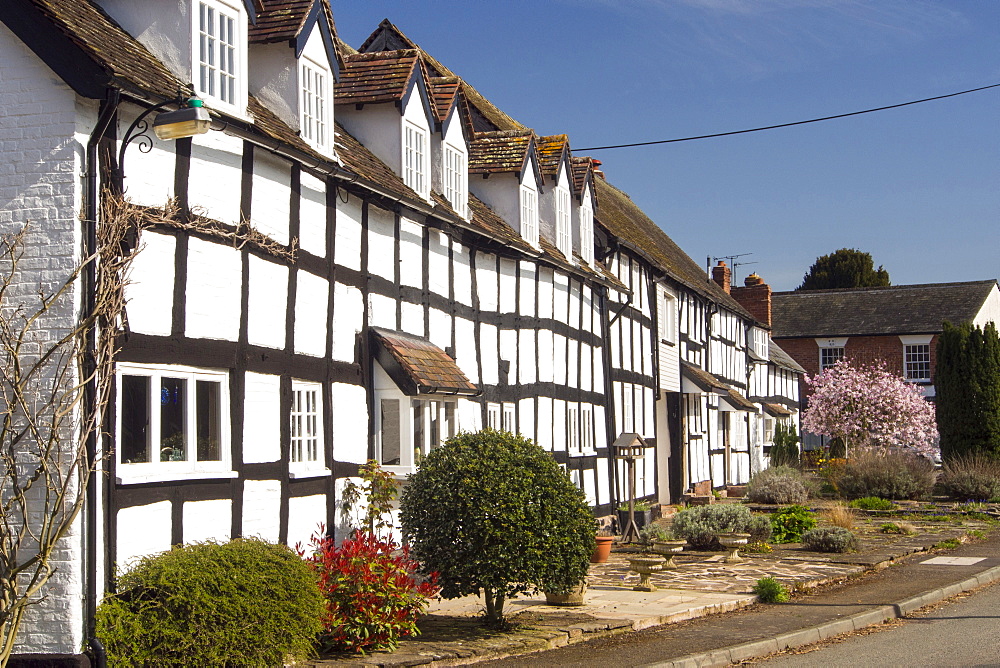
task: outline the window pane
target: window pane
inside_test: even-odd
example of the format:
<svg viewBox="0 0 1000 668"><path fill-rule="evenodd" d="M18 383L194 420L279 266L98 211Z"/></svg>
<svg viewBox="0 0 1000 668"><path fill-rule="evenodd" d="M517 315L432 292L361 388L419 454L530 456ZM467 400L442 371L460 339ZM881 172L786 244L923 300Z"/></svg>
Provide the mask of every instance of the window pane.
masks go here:
<svg viewBox="0 0 1000 668"><path fill-rule="evenodd" d="M380 401L381 415L381 464L386 465L400 465L400 412L399 401L394 399L384 399Z"/></svg>
<svg viewBox="0 0 1000 668"><path fill-rule="evenodd" d="M418 464L425 453L425 435L427 431L425 426L426 414L428 409L427 402L419 400L414 400L411 402L413 417L413 438L414 464Z"/></svg>
<svg viewBox="0 0 1000 668"><path fill-rule="evenodd" d="M198 380L196 384L196 404L197 457L198 461L221 461L221 384L217 382Z"/></svg>
<svg viewBox="0 0 1000 668"><path fill-rule="evenodd" d="M160 428L160 461L186 461L187 455L185 425L186 380L178 378L163 377L161 381L160 396L161 405Z"/></svg>
<svg viewBox="0 0 1000 668"><path fill-rule="evenodd" d="M121 430L119 446L122 463L149 463L148 432L150 421L149 399L150 378L141 376L121 376Z"/></svg>

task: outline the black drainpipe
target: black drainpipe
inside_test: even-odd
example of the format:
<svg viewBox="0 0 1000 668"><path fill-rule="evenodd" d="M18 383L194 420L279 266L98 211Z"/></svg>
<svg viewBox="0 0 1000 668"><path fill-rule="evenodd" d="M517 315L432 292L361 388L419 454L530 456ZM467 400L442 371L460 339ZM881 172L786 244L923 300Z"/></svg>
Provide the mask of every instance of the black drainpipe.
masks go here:
<svg viewBox="0 0 1000 668"><path fill-rule="evenodd" d="M86 497L86 623L88 642L95 664L99 668L105 668L107 664L105 649L96 636L97 580L98 555L102 550L97 541L100 512L97 496L97 485L107 477L90 473L87 478ZM109 89L106 100L102 101L97 122L88 142L86 152L84 258L92 258L97 251L97 234L99 199L99 179L98 146L116 116L119 103L119 91ZM85 334L84 372L89 379L84 388L83 401L84 416L93 416L95 424L91 425L86 440L87 465L92 468L97 460L97 434L104 421L94 414L97 388L95 376L97 323L93 324ZM90 261L83 271L83 317L89 317L95 308L96 264Z"/></svg>

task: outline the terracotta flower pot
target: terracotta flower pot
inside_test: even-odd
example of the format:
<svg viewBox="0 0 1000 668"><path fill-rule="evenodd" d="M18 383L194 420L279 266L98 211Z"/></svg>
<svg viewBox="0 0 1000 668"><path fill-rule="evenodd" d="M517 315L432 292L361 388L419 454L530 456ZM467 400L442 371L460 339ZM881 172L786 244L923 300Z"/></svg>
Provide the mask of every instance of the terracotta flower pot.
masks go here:
<svg viewBox="0 0 1000 668"><path fill-rule="evenodd" d="M595 541L597 541L595 549L590 558L591 563L604 563L608 560L612 547L613 537L609 536L597 536Z"/></svg>

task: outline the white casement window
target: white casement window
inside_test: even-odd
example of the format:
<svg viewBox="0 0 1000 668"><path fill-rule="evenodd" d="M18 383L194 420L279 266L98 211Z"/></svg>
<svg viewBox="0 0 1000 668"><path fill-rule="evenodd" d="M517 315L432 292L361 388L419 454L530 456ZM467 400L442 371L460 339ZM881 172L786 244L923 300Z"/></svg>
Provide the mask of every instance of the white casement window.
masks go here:
<svg viewBox="0 0 1000 668"><path fill-rule="evenodd" d="M528 186L522 185L520 189L520 205L521 209L520 224L520 229L522 238L531 244L537 246L538 244L538 213L537 192Z"/></svg>
<svg viewBox="0 0 1000 668"><path fill-rule="evenodd" d="M322 389L321 384L292 380L292 399L290 413L290 468L291 472L324 469L322 422Z"/></svg>
<svg viewBox="0 0 1000 668"><path fill-rule="evenodd" d="M662 290L660 294L658 320L658 334L662 343L667 343L671 344L676 343L676 319L677 313L676 306L676 302L672 295Z"/></svg>
<svg viewBox="0 0 1000 668"><path fill-rule="evenodd" d="M820 371L822 371L833 366L844 358L844 347L829 347L820 349Z"/></svg>
<svg viewBox="0 0 1000 668"><path fill-rule="evenodd" d="M930 344L904 345L904 367L906 380L915 381L929 381L931 378L930 361Z"/></svg>
<svg viewBox="0 0 1000 668"><path fill-rule="evenodd" d="M195 42L195 56L197 91L200 95L234 106L239 106L243 84L240 72L244 56L243 29L240 10L214 0L199 0L194 28Z"/></svg>
<svg viewBox="0 0 1000 668"><path fill-rule="evenodd" d="M580 454L581 450L580 426L580 420L579 407L575 406L567 406L566 413L566 436L567 450L569 454Z"/></svg>
<svg viewBox="0 0 1000 668"><path fill-rule="evenodd" d="M501 407L499 403L488 403L486 409L486 424L487 428L495 430L501 430Z"/></svg>
<svg viewBox="0 0 1000 668"><path fill-rule="evenodd" d="M117 444L116 451L119 477L125 482L141 482L188 477L231 477L229 437L229 396L228 373L224 371L168 365L143 365L119 363L117 377Z"/></svg>
<svg viewBox="0 0 1000 668"><path fill-rule="evenodd" d="M572 242L570 218L571 214L570 209L570 196L568 190L560 187L556 189L556 244L558 249L568 260L572 261Z"/></svg>
<svg viewBox="0 0 1000 668"><path fill-rule="evenodd" d="M404 122L403 161L404 183L422 197L427 197L427 135L425 131L412 123Z"/></svg>
<svg viewBox="0 0 1000 668"><path fill-rule="evenodd" d="M776 421L772 418L764 418L764 426L763 443L768 444L773 443L775 430Z"/></svg>
<svg viewBox="0 0 1000 668"><path fill-rule="evenodd" d="M580 254L583 260L589 265L594 265L594 244L593 221L593 211L589 205L580 206Z"/></svg>
<svg viewBox="0 0 1000 668"><path fill-rule="evenodd" d="M593 411L591 406L581 406L580 413L580 448L583 454L595 452Z"/></svg>
<svg viewBox="0 0 1000 668"><path fill-rule="evenodd" d="M457 411L457 402L453 399L433 397L412 398L397 392L382 391L377 393L377 420L378 428L377 441L380 463L387 468L396 467L398 472L413 471L428 453L458 432Z"/></svg>
<svg viewBox="0 0 1000 668"><path fill-rule="evenodd" d="M328 118L329 104L329 75L326 70L311 62L303 59L300 64L300 115L301 135L307 142L324 150L328 144L329 122Z"/></svg>
<svg viewBox="0 0 1000 668"><path fill-rule="evenodd" d="M502 406L502 430L512 433L516 433L515 406L513 403L504 403Z"/></svg>
<svg viewBox="0 0 1000 668"><path fill-rule="evenodd" d="M468 174L467 159L465 153L449 145L445 145L443 155L444 194L454 210L462 216L467 217L468 190L467 183Z"/></svg>

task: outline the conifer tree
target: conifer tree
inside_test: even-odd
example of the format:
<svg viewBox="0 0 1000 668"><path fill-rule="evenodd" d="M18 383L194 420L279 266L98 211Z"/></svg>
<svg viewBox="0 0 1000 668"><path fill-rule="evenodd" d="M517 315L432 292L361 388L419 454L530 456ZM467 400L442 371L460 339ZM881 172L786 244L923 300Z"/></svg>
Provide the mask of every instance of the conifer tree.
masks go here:
<svg viewBox="0 0 1000 668"><path fill-rule="evenodd" d="M1000 456L1000 337L993 322L982 328L966 323L957 326L946 322L938 341L935 377L938 428L940 433L942 457L947 459L967 453L982 452Z"/></svg>

